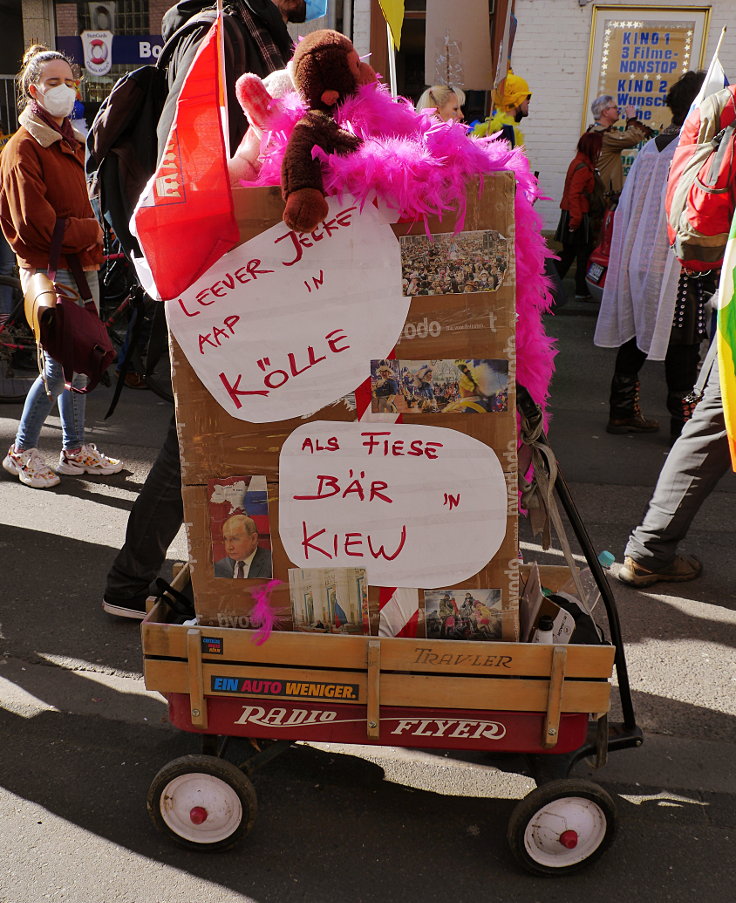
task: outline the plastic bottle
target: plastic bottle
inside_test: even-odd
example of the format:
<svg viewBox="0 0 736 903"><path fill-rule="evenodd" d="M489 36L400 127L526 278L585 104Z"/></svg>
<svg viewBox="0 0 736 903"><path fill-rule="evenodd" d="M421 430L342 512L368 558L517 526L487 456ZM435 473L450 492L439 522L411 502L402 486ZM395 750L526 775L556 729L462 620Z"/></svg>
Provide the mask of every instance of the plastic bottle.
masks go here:
<svg viewBox="0 0 736 903"><path fill-rule="evenodd" d="M552 616L544 614L540 616L536 630L533 639L533 643L548 644L553 644L553 630L554 622Z"/></svg>
<svg viewBox="0 0 736 903"><path fill-rule="evenodd" d="M586 567L579 572L579 580L583 593L582 606L591 614L601 597L601 592L590 569ZM559 591L577 601L579 593L574 581L571 577ZM615 561L615 556L609 551L605 550L598 554L598 560L604 569L608 570Z"/></svg>

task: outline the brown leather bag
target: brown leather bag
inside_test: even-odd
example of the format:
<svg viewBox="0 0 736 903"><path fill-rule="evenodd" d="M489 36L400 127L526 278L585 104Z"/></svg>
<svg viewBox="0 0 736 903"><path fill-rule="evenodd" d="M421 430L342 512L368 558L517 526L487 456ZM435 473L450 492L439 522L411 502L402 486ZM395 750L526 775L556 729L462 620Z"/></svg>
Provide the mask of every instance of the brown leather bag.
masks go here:
<svg viewBox="0 0 736 903"><path fill-rule="evenodd" d="M26 319L38 343L41 343L41 325L45 316L56 307L58 293L66 295L69 290L63 285L56 286L48 274L38 271L31 278L24 296L24 310Z"/></svg>

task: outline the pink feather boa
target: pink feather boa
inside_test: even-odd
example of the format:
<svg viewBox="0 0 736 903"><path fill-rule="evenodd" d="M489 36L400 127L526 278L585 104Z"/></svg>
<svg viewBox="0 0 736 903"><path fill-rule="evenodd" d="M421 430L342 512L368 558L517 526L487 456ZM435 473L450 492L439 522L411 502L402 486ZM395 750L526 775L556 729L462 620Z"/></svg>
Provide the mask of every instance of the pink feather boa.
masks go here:
<svg viewBox="0 0 736 903"><path fill-rule="evenodd" d="M482 192L484 175L502 171L513 171L517 187L515 205L516 258L517 356L516 378L544 409L554 366L554 341L545 334L541 316L551 305L550 286L544 274L544 259L551 255L541 234L541 219L532 205L541 195L522 148L511 149L499 136L478 139L468 138L466 126L453 122L441 123L428 112L416 113L408 99L394 100L383 84L364 85L334 112L339 125L364 140L359 150L347 156L327 155L316 147L312 153L323 161L324 187L327 195L353 194L363 206L377 198L395 212L397 219L427 221L428 216L456 215L459 229L463 228L466 188L469 179L479 177ZM274 103L268 129L261 144L262 166L257 180L242 185L280 185L281 164L290 132L306 110L298 95L293 93Z"/></svg>

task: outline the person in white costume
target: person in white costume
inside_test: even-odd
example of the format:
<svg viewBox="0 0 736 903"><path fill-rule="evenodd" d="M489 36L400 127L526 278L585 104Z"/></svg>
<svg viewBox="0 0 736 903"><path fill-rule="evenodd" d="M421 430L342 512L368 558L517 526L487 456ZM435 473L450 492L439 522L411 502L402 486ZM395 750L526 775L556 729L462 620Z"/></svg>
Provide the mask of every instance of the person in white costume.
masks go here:
<svg viewBox="0 0 736 903"><path fill-rule="evenodd" d="M668 173L681 127L704 78L704 73L687 72L672 86L665 102L672 112L672 123L640 151L627 177L616 212L608 272L594 337L596 346L618 348L610 394L608 433L655 432L659 427L657 421L644 417L639 407L639 372L645 360L664 360L671 437L676 439L683 426L682 399L692 388L696 379L700 342L706 333L704 302L713 289L711 276L692 278L683 272L668 245L664 201Z"/></svg>

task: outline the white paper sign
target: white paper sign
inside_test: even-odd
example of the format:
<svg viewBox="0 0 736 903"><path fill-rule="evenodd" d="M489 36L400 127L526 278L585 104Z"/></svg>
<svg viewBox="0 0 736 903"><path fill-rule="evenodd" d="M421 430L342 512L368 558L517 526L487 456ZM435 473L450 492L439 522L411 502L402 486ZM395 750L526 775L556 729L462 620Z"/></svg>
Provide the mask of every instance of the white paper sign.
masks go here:
<svg viewBox="0 0 736 903"><path fill-rule="evenodd" d="M105 75L110 71L112 64L112 49L113 35L110 31L102 30L100 31L82 31L81 38L83 49L84 65L90 74L97 75Z"/></svg>
<svg viewBox="0 0 736 903"><path fill-rule="evenodd" d="M303 568L366 567L369 584L377 586L435 588L448 587L476 574L496 553L505 535L507 520L507 489L500 462L492 449L473 438L452 429L419 425L350 423L317 421L298 427L282 446L279 467L279 531L286 553L295 565Z"/></svg>
<svg viewBox="0 0 736 903"><path fill-rule="evenodd" d="M369 375L369 360L386 357L400 336L410 299L402 297L400 248L391 228L371 205L361 211L350 196L340 201L330 197L328 218L311 233L294 233L283 222L226 254L180 298L166 302L169 326L196 373L219 404L233 417L253 422L270 422L311 413L357 388Z"/></svg>

